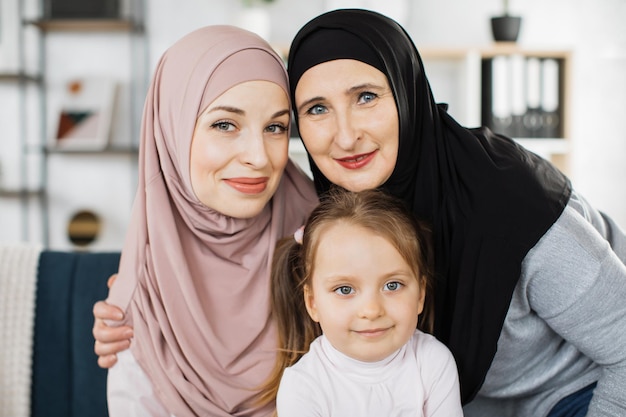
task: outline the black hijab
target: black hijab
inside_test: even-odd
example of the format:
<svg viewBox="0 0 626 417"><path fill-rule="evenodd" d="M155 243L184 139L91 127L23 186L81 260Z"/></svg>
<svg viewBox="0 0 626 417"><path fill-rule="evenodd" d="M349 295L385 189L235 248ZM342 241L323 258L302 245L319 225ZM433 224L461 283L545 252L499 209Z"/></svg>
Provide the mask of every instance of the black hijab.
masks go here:
<svg viewBox="0 0 626 417"><path fill-rule="evenodd" d="M292 101L295 105L295 87L304 72L316 64L336 59L355 59L371 65L385 73L394 95L399 115L399 152L394 171L382 188L405 201L417 217L430 221L434 230L437 278L435 288L435 336L447 345L455 357L459 369L463 404L469 402L480 389L497 349L497 344L513 291L520 276L522 259L562 213L571 193L570 181L548 162L521 147L509 138L495 134L486 128L468 129L461 126L440 106L435 103L418 51L406 31L393 20L372 11L349 9L332 11L314 18L299 31L291 45L288 64ZM318 194L324 194L332 184L309 157Z"/></svg>

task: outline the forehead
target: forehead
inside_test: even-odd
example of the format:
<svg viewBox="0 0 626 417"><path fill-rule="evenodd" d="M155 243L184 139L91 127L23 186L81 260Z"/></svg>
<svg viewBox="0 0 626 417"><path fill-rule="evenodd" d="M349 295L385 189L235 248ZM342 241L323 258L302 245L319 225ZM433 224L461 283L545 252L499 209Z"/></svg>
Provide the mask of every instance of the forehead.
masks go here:
<svg viewBox="0 0 626 417"><path fill-rule="evenodd" d="M352 253L355 257L343 259L350 259L347 263L352 263L354 259L358 259L367 249L378 248L384 246L389 246L396 249L389 237L377 231L350 220L342 219L332 220L320 226L317 230L316 257L319 257L320 252L327 252L325 259L335 258L334 254L341 253L343 254Z"/></svg>
<svg viewBox="0 0 626 417"><path fill-rule="evenodd" d="M340 59L325 62L314 66L305 71L299 81L296 87L296 94L301 93L308 92L325 87L331 89L339 87L345 88L360 84L373 83L383 86L388 87L388 83L385 74L375 67L360 61L352 59Z"/></svg>
<svg viewBox="0 0 626 417"><path fill-rule="evenodd" d="M250 101L259 101L259 98L263 98L263 101L270 104L274 101L278 100L277 104L283 105L288 102L288 96L286 91L283 86L271 81L261 80L254 80L252 81L246 81L235 85L231 87L218 96L211 104L212 105L219 103L227 102L232 100L245 102ZM270 93L272 100L267 100Z"/></svg>
<svg viewBox="0 0 626 417"><path fill-rule="evenodd" d="M401 254L390 237L363 226L346 221L337 221L318 230L319 236L315 253L312 260L313 267L312 272L313 282L317 281L321 283L351 277L356 279L377 282L399 273L417 276L414 269Z"/></svg>

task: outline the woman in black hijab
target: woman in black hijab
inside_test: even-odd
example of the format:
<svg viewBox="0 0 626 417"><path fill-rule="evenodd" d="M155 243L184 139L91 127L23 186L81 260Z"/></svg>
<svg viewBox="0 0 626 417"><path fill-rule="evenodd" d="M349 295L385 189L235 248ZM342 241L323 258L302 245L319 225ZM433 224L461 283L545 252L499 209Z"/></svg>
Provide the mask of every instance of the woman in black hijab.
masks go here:
<svg viewBox="0 0 626 417"><path fill-rule="evenodd" d="M568 328L574 308L559 313L558 324L540 316L553 310L541 306L563 306L567 297L578 296L587 304L587 294L574 293L563 287L563 277L545 284L551 273L565 275L573 287L595 285L608 273L618 284L622 300L626 298L625 238L610 220L591 208L572 190L569 180L549 163L505 137L485 129L468 129L459 125L433 97L417 49L404 29L394 21L374 12L353 9L331 11L312 20L299 31L291 45L288 66L292 99L302 140L309 151L319 145L319 135L328 134L328 118L341 119L333 100L344 93L317 94L316 87L329 80L307 75L307 70L338 60L356 60L384 73L395 100L399 138L396 163L392 173L377 186L403 199L416 216L432 223L436 244L435 335L449 347L457 360L464 403L477 399L467 410L481 416L493 409L498 416L546 415L556 402L578 390L588 388L572 398L591 395L594 383L600 380L596 393L610 384L602 374L618 373L619 391L607 388L594 405L599 409L611 403L626 416L626 336L617 337L621 355L607 355L599 349L590 352L585 337L602 338L606 329L595 329L597 325L626 329L626 309L621 305L614 306L622 313L600 318L594 311L584 311L593 326ZM328 153L308 152L318 194L323 195L333 183L342 184L345 175L351 175L356 170L350 166L343 175L340 160L333 161L333 144L328 144ZM607 265L594 269L570 270L572 263L581 259L596 261L596 244ZM540 358L544 362L529 367L508 356L520 348L509 349L509 344L527 342L522 359ZM525 371L534 382L509 381L507 363ZM568 247L566 256L558 252L562 239L593 240L582 247ZM612 281L606 278L600 296L615 300ZM611 236L621 246L621 261L604 240ZM598 222L598 230L577 212L587 213ZM360 89L358 82L346 81L346 92ZM549 232L556 223L562 223L563 233ZM618 366L603 369L603 361L617 361ZM367 92L362 96L374 103L377 94ZM309 77L305 93L299 83L302 77ZM546 299L528 299L537 292ZM325 132L319 121L327 115ZM575 363L576 372L562 366ZM563 324L563 333L550 327ZM319 168L333 166L325 175ZM550 379L549 372L559 373L559 377ZM556 349L545 355L545 347ZM540 294L551 289L555 294Z"/></svg>

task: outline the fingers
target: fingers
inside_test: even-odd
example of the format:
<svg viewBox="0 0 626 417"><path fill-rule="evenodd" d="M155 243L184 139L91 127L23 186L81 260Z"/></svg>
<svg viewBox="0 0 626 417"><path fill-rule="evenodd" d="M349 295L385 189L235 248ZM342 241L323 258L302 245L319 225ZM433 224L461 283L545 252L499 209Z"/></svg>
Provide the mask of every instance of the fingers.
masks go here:
<svg viewBox="0 0 626 417"><path fill-rule="evenodd" d="M117 274L112 274L107 281L107 285L109 289L110 289L117 277Z"/></svg>
<svg viewBox="0 0 626 417"><path fill-rule="evenodd" d="M124 315L120 309L114 306L110 305L103 301L97 301L93 308L94 320L94 325L92 331L95 340L104 343L109 343L127 340L133 337L133 332L131 327L127 326L120 326L118 327L108 326L105 321L106 320L118 321L123 319ZM104 353L95 352L98 354L106 354L111 352L102 352Z"/></svg>
<svg viewBox="0 0 626 417"><path fill-rule="evenodd" d="M129 341L133 336L133 331L130 326L110 327L103 321L99 319L96 319L92 332L94 339L103 344L107 344L125 341ZM111 352L95 352L98 354L106 354Z"/></svg>
<svg viewBox="0 0 626 417"><path fill-rule="evenodd" d="M116 354L129 348L131 343L130 339L133 333L131 328L127 326L117 327L110 327L100 320L96 320L93 331L95 340L94 351L98 357L98 365L106 369L111 367L117 362L117 358Z"/></svg>
<svg viewBox="0 0 626 417"><path fill-rule="evenodd" d="M114 365L117 361L116 353L129 348L130 344L130 340L133 336L133 331L131 327L125 326L113 327L106 324L105 320L109 320L118 321L124 318L121 310L114 306L110 305L103 301L97 301L93 308L94 320L94 325L92 331L95 340L94 351L98 356L98 365L104 368L108 368Z"/></svg>
<svg viewBox="0 0 626 417"><path fill-rule="evenodd" d="M117 356L115 355L108 355L104 356L99 357L97 362L100 367L106 369L111 368L117 361Z"/></svg>
<svg viewBox="0 0 626 417"><path fill-rule="evenodd" d="M97 320L108 320L119 321L124 318L123 312L115 306L108 304L104 301L99 301L94 304L93 311L94 318Z"/></svg>
<svg viewBox="0 0 626 417"><path fill-rule="evenodd" d="M129 348L130 346L130 339L125 339L117 341L104 343L98 340L95 341L94 350L98 356L103 357L110 355L114 355Z"/></svg>
<svg viewBox="0 0 626 417"><path fill-rule="evenodd" d="M104 301L99 301L94 304L93 310L94 320L94 324L92 332L95 340L94 351L98 357L97 364L102 368L107 369L113 366L117 361L117 353L130 348L130 340L133 336L132 328L127 326L113 327L107 325L104 320L118 321L123 320L124 316L123 312L118 308L108 304ZM107 286L110 289L117 277L117 274L112 274L107 281Z"/></svg>

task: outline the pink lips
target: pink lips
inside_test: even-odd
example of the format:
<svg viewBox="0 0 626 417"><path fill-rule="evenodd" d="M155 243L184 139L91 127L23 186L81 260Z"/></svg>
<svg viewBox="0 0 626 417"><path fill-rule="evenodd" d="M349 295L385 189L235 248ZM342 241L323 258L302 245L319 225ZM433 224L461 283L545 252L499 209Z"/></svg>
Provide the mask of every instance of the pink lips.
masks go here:
<svg viewBox="0 0 626 417"><path fill-rule="evenodd" d="M246 194L258 194L264 191L267 187L269 179L266 177L254 178L241 177L237 178L230 178L224 180L228 185L240 192Z"/></svg>
<svg viewBox="0 0 626 417"><path fill-rule="evenodd" d="M377 150L369 153L354 155L347 157L335 159L342 167L353 170L362 168L370 162L371 162L377 153Z"/></svg>
<svg viewBox="0 0 626 417"><path fill-rule="evenodd" d="M371 329L359 331L357 331L358 334L364 337L373 338L383 335L388 329L386 328L380 328L376 329Z"/></svg>

